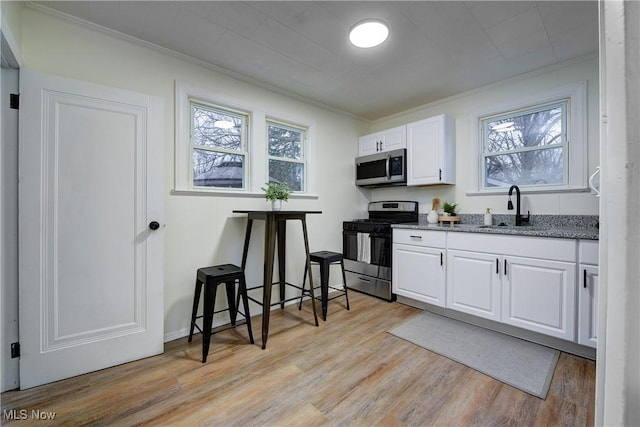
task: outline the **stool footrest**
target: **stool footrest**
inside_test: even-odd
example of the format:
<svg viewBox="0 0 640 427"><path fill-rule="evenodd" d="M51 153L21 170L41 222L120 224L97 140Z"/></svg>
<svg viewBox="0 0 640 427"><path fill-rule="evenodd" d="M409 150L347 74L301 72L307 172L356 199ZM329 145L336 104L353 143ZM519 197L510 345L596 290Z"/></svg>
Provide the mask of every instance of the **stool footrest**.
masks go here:
<svg viewBox="0 0 640 427"><path fill-rule="evenodd" d="M283 303L292 301L296 300L297 301L301 297L297 296L293 297L282 300L279 300L270 304L270 306L274 306L279 305ZM262 306L263 304L262 300L255 299L250 296L247 298L257 304Z"/></svg>
<svg viewBox="0 0 640 427"><path fill-rule="evenodd" d="M234 327L243 325L247 323L247 316L241 311L237 310L236 313L244 318L241 320L236 320L235 326L231 323L218 326L212 328L212 335L219 332L230 329ZM203 331L200 327L196 322L197 319L202 319L204 315L200 315L195 318L193 322L194 326L202 335ZM213 315L220 313L225 312L230 310L224 308L223 310L215 311ZM218 329L227 326L225 325L230 325L230 327L219 330Z"/></svg>
<svg viewBox="0 0 640 427"><path fill-rule="evenodd" d="M247 324L246 319L242 319L242 320L237 321L235 325L227 324L220 325L212 328L211 332L211 336L212 335L232 329L236 328L237 326L241 326ZM197 325L195 327L199 329Z"/></svg>
<svg viewBox="0 0 640 427"><path fill-rule="evenodd" d="M334 299L343 297L345 294L345 292L341 290L337 290L339 291L339 294L327 298L327 301L330 301ZM307 291L306 291L302 294L301 298L307 297L311 298L311 294ZM315 296L315 299L321 301L323 297L319 296ZM300 298L295 298L298 299Z"/></svg>
<svg viewBox="0 0 640 427"><path fill-rule="evenodd" d="M273 306L299 299L299 296L283 299L271 303L270 306ZM289 286L295 288L299 290L304 291L303 287L288 282L284 282L283 285ZM248 295L248 299L261 306L263 305L263 301L252 297ZM259 289L263 289L263 286L257 286L247 288L247 292ZM271 286L280 285L280 282L273 282Z"/></svg>

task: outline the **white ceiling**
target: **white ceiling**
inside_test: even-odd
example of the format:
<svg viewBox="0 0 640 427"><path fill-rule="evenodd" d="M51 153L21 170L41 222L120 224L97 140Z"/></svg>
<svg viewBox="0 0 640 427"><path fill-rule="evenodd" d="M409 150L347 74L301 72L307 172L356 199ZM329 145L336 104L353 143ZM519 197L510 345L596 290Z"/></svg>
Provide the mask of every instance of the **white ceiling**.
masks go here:
<svg viewBox="0 0 640 427"><path fill-rule="evenodd" d="M261 82L272 88L296 94L366 119L373 120L507 78L574 58L596 53L598 49L598 22L597 1L426 1L412 2L392 1L354 2L346 1L258 2L152 1L45 1L40 4L154 44L191 56L245 79ZM364 50L351 46L347 39L348 30L354 23L366 18L380 18L390 25L390 38L380 47Z"/></svg>

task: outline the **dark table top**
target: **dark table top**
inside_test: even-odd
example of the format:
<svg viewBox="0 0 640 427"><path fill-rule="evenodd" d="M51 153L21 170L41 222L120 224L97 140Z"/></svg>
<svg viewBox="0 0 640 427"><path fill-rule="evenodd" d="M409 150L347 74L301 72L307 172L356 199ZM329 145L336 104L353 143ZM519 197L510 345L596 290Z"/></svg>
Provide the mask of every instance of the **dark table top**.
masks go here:
<svg viewBox="0 0 640 427"><path fill-rule="evenodd" d="M313 214L321 214L323 211L303 210L278 210L280 211L272 210L232 210L233 213L253 214L282 215L290 215Z"/></svg>

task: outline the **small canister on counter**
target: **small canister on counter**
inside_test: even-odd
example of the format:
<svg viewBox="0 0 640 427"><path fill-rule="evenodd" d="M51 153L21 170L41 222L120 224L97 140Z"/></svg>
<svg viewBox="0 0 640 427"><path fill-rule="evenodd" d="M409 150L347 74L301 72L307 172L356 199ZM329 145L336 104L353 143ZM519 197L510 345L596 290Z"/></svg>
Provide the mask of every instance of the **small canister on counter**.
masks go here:
<svg viewBox="0 0 640 427"><path fill-rule="evenodd" d="M484 225L492 225L492 215L491 210L490 208L486 208L486 211L484 215Z"/></svg>

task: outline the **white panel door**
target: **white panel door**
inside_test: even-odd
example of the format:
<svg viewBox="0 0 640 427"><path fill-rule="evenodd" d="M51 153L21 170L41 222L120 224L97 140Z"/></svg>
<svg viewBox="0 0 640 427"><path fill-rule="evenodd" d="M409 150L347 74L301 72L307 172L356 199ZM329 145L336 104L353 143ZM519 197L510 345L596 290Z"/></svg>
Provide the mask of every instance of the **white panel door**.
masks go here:
<svg viewBox="0 0 640 427"><path fill-rule="evenodd" d="M153 232L148 225L153 221L162 224L163 176L163 102L158 98L78 81L21 70L20 148L19 159L19 217L20 249L19 258L20 384L23 389L157 354L163 353L163 277L162 268L163 240L162 226Z"/></svg>
<svg viewBox="0 0 640 427"><path fill-rule="evenodd" d="M576 298L575 263L562 262L518 257L505 257L504 261L503 300L503 321L512 325L573 341L575 337Z"/></svg>
<svg viewBox="0 0 640 427"><path fill-rule="evenodd" d="M456 250L449 249L447 253L447 307L453 309L497 321L501 320L500 300L501 290L501 257L497 255Z"/></svg>

